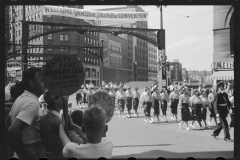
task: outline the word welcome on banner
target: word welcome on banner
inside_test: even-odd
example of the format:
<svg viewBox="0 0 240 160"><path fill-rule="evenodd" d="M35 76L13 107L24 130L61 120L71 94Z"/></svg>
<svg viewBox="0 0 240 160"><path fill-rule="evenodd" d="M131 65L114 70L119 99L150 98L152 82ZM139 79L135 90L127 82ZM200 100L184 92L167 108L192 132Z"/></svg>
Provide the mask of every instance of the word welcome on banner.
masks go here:
<svg viewBox="0 0 240 160"><path fill-rule="evenodd" d="M83 19L98 20L117 21L132 21L130 22L137 21L147 21L148 19L148 13L146 12L116 12L102 11L98 11L82 9L70 8L55 6L44 6L43 9L43 15L52 15L69 17L74 18Z"/></svg>

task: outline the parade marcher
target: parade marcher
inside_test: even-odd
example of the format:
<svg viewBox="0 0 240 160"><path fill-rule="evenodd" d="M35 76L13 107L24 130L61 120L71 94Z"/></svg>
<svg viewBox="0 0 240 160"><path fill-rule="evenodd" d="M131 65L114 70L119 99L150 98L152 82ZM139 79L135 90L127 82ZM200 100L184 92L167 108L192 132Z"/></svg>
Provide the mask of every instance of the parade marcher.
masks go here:
<svg viewBox="0 0 240 160"><path fill-rule="evenodd" d="M116 94L116 98L115 105L118 106L119 110L119 117L126 118L124 116L124 112L126 101L126 97L124 93L122 88L119 88L119 91L117 95Z"/></svg>
<svg viewBox="0 0 240 160"><path fill-rule="evenodd" d="M214 97L216 93L216 91L213 87L210 91L210 94L208 95L208 99L210 103L209 109L210 113L210 118L208 124L210 126L212 126L211 121L213 117L216 125L218 124L217 121L216 115L214 110L213 103Z"/></svg>
<svg viewBox="0 0 240 160"><path fill-rule="evenodd" d="M185 121L186 125L186 130L190 131L189 127L188 126L188 121L192 120L192 118L189 107L190 107L190 98L188 94L187 95L188 89L187 87L183 87L181 91L182 91L182 95L179 96L179 101L178 108L181 114L182 119L180 123L179 124L181 130L182 127L182 125Z"/></svg>
<svg viewBox="0 0 240 160"><path fill-rule="evenodd" d="M228 98L230 98L232 96L231 83L228 83L226 86L225 92L228 94Z"/></svg>
<svg viewBox="0 0 240 160"><path fill-rule="evenodd" d="M224 140L227 141L231 141L230 136L229 130L228 123L226 119L229 112L230 106L231 108L231 103L228 98L228 96L226 92L224 92L224 84L222 81L217 84L218 90L218 91L215 96L213 102L216 115L216 117L218 117L220 121L217 125L215 131L211 134L216 140L218 136L222 129L224 129Z"/></svg>
<svg viewBox="0 0 240 160"><path fill-rule="evenodd" d="M134 116L138 116L137 117L139 116L137 111L139 104L140 93L138 91L138 87L136 87L132 94L133 96L133 106L134 112L135 110Z"/></svg>
<svg viewBox="0 0 240 160"><path fill-rule="evenodd" d="M229 132L231 128L234 128L234 89L232 92L232 95L229 100L231 102L232 106L230 110L231 121L229 127Z"/></svg>
<svg viewBox="0 0 240 160"><path fill-rule="evenodd" d="M88 87L87 86L89 85L85 86L84 87L82 91L83 101L83 107L86 107L88 103L87 101L87 97Z"/></svg>
<svg viewBox="0 0 240 160"><path fill-rule="evenodd" d="M203 88L203 84L200 84L198 88L198 91L200 97L200 94Z"/></svg>
<svg viewBox="0 0 240 160"><path fill-rule="evenodd" d="M201 93L200 97L203 103L202 112L202 119L205 125L205 128L208 128L207 121L206 123L207 111L208 107L209 109L210 103L208 99L207 92L206 94L206 89L203 89L201 92Z"/></svg>
<svg viewBox="0 0 240 160"><path fill-rule="evenodd" d="M116 95L115 93L114 86L112 85L108 93L111 98L113 102L114 103L115 103L115 99Z"/></svg>
<svg viewBox="0 0 240 160"><path fill-rule="evenodd" d="M14 156L20 159L37 159L42 157L46 157L44 148L42 144L41 139L39 132L39 121L42 115L42 113L39 102L39 97L44 93L45 89L44 84L42 81L42 73L40 68L32 67L24 71L22 79L24 85L25 85L26 89L22 95L17 98L12 107L10 112L11 124L8 131L13 146L15 151Z"/></svg>
<svg viewBox="0 0 240 160"><path fill-rule="evenodd" d="M131 87L128 87L125 93L126 99L126 105L128 113L127 112L127 117L131 118L131 114L132 104L132 96Z"/></svg>
<svg viewBox="0 0 240 160"><path fill-rule="evenodd" d="M174 88L174 83L170 84L172 85L169 85L167 89L171 91L172 92Z"/></svg>
<svg viewBox="0 0 240 160"><path fill-rule="evenodd" d="M160 110L160 104L162 104L162 102L158 89L155 89L153 93L152 94L153 102L154 112L152 118L152 122L154 122L154 117L156 116L158 120L158 122L160 122L159 118Z"/></svg>
<svg viewBox="0 0 240 160"><path fill-rule="evenodd" d="M171 119L173 120L177 120L177 107L179 102L179 92L177 84L176 86L175 84L174 91L170 93L169 98L170 102L171 100L171 106L170 104L172 116ZM174 115L175 117L176 119L174 119Z"/></svg>
<svg viewBox="0 0 240 160"><path fill-rule="evenodd" d="M160 95L162 101L161 108L163 114L161 118L162 121L164 121L163 118L164 115L165 117L165 122L169 122L167 120L166 112L167 110L168 100L169 102L169 97L167 92L166 87L163 87Z"/></svg>
<svg viewBox="0 0 240 160"><path fill-rule="evenodd" d="M141 105L145 106L144 107L144 112L145 116L144 118L144 122L147 123L146 117L147 118L148 118L150 123L154 123L153 122L150 117L150 112L151 108L153 105L153 99L149 88L145 87L140 99L141 99L142 103Z"/></svg>
<svg viewBox="0 0 240 160"><path fill-rule="evenodd" d="M197 89L195 89L193 93L193 95L190 99L190 103L192 110L192 115L193 119L192 124L189 125L193 128L196 128L193 125L195 121L197 121L200 127L200 129L205 129L202 126L201 122L202 120L202 112L201 108L203 107L203 103L200 97L199 98L199 93Z"/></svg>
<svg viewBox="0 0 240 160"><path fill-rule="evenodd" d="M76 96L76 102L78 107L78 104L81 105L82 97L82 89L79 89L76 93L75 98Z"/></svg>

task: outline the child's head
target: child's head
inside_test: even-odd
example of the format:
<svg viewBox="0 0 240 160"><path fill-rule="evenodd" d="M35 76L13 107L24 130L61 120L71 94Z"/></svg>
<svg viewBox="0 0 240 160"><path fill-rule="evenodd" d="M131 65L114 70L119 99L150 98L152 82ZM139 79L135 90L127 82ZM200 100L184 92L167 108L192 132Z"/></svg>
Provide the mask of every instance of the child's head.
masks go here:
<svg viewBox="0 0 240 160"><path fill-rule="evenodd" d="M84 126L83 125L83 111L81 110L74 110L71 114L71 116L73 123L79 126L80 127Z"/></svg>
<svg viewBox="0 0 240 160"><path fill-rule="evenodd" d="M89 141L97 141L101 140L101 139L103 135L107 130L106 119L106 115L105 110L100 107L101 106L96 105L92 105L84 111L83 118L83 133L84 131L87 137L89 142L92 143Z"/></svg>

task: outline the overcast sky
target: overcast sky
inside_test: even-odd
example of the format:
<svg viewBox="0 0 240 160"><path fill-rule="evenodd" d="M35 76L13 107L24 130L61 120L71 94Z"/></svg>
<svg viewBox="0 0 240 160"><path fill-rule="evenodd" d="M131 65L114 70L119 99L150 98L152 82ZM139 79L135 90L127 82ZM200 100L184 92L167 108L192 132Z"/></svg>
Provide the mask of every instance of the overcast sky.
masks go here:
<svg viewBox="0 0 240 160"><path fill-rule="evenodd" d="M187 68L187 70L211 70L211 64L213 61L213 6L195 6L197 5L189 6L179 6L168 5L167 8L163 7L163 28L165 29L166 43L166 52L168 61L173 61L173 59L179 59L180 63L182 63L183 68ZM141 6L145 11L149 13L148 22L148 28L160 29L160 10L155 6ZM115 7L120 7L118 6L84 6L85 9L97 9ZM189 16L189 18L186 17Z"/></svg>

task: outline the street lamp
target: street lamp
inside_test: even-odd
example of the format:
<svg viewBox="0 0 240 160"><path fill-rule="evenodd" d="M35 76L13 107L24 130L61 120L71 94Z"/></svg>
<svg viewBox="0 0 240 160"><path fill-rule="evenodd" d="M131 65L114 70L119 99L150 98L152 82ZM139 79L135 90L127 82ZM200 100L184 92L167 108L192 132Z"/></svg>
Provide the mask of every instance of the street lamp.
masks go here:
<svg viewBox="0 0 240 160"><path fill-rule="evenodd" d="M102 47L100 51L101 51L100 54L100 85L104 79L104 74L103 61L103 45L104 39L101 39L101 41Z"/></svg>

